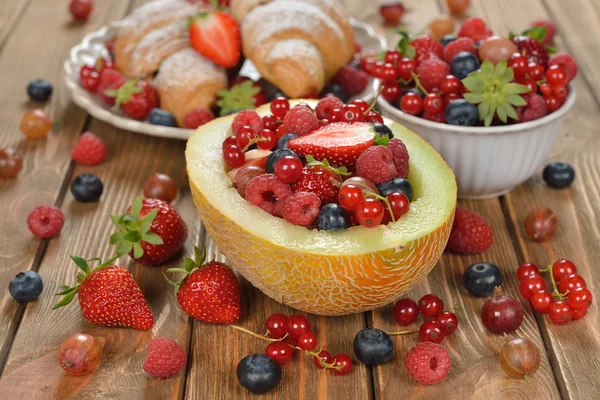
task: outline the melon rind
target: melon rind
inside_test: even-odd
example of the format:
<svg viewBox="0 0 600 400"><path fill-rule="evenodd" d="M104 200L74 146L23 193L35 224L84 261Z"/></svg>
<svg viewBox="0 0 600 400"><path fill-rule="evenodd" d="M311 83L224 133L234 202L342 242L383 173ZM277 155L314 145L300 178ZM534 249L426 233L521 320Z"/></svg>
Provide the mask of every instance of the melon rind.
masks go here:
<svg viewBox="0 0 600 400"><path fill-rule="evenodd" d="M354 227L340 232L311 230L290 224L282 219L274 217L244 200L233 186L227 174L222 155L222 141L231 134L230 128L234 115L215 120L199 128L188 141L186 152L187 167L192 195L200 217L210 236L235 269L256 287L275 300L306 312L322 315L344 315L366 311L389 303L400 296L431 271L441 256L449 236L455 211L457 187L452 171L435 150L418 136L400 125L386 120L396 136L406 144L411 158L409 179L414 186L415 198L408 213L395 223L375 228ZM269 114L269 105L257 109L261 115Z"/></svg>

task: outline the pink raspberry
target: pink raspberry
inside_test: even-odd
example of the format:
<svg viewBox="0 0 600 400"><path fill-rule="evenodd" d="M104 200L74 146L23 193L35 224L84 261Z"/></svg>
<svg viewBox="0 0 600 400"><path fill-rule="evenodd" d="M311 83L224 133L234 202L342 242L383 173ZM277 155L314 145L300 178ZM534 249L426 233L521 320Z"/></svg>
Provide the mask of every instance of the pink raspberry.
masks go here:
<svg viewBox="0 0 600 400"><path fill-rule="evenodd" d="M390 180L396 177L398 173L394 164L394 160L392 152L387 146L372 146L365 150L359 157L356 163L356 170L358 175L372 182L377 185Z"/></svg>
<svg viewBox="0 0 600 400"><path fill-rule="evenodd" d="M81 136L71 154L73 160L82 165L91 166L99 164L106 158L107 152L107 148L103 141L91 132L84 132Z"/></svg>
<svg viewBox="0 0 600 400"><path fill-rule="evenodd" d="M202 108L195 108L189 112L185 115L183 123L185 128L190 129L195 129L213 120L215 117L212 111Z"/></svg>
<svg viewBox="0 0 600 400"><path fill-rule="evenodd" d="M312 109L309 106L300 104L291 109L286 115L283 121L283 125L287 133L295 133L301 136L312 132L318 128L318 121L316 116Z"/></svg>
<svg viewBox="0 0 600 400"><path fill-rule="evenodd" d="M347 66L343 66L332 79L335 83L341 86L345 94L349 97L357 95L363 92L368 87L370 76L366 72Z"/></svg>
<svg viewBox="0 0 600 400"><path fill-rule="evenodd" d="M331 97L326 97L320 100L315 109L318 120L330 120L332 113L335 109L341 109L344 107L344 103L340 99L336 97L330 96Z"/></svg>
<svg viewBox="0 0 600 400"><path fill-rule="evenodd" d="M552 45L554 41L554 38L557 32L557 28L553 21L547 20L536 20L531 23L531 27L546 27L546 35L541 42L544 45Z"/></svg>
<svg viewBox="0 0 600 400"><path fill-rule="evenodd" d="M244 126L248 126L254 130L257 133L261 132L264 128L264 124L262 118L253 110L243 110L236 115L233 122L231 127L234 134L236 134L239 129Z"/></svg>
<svg viewBox="0 0 600 400"><path fill-rule="evenodd" d="M429 35L425 34L420 36L411 42L411 47L412 45L415 49L416 54L415 61L417 65L430 58L433 56L438 58L442 58L443 49L443 45L437 40Z"/></svg>
<svg viewBox="0 0 600 400"><path fill-rule="evenodd" d="M396 177L402 178L406 178L408 176L409 168L409 154L407 149L404 143L400 139L396 138L392 138L389 142L388 147L392 153L394 166L395 166L397 173Z"/></svg>
<svg viewBox="0 0 600 400"><path fill-rule="evenodd" d="M471 38L467 37L460 37L455 40L451 42L444 48L443 53L443 59L449 64L451 63L455 56L462 52L468 52L477 55L477 52L475 48L475 42Z"/></svg>
<svg viewBox="0 0 600 400"><path fill-rule="evenodd" d="M144 371L153 377L164 379L173 377L185 367L187 361L185 353L181 346L169 339L165 338L155 338L148 344L147 351L148 355L143 365Z"/></svg>
<svg viewBox="0 0 600 400"><path fill-rule="evenodd" d="M37 206L29 215L27 221L29 229L33 235L41 239L47 239L57 235L60 233L64 225L64 215L60 209L54 206Z"/></svg>
<svg viewBox="0 0 600 400"><path fill-rule="evenodd" d="M578 67L576 62L570 54L564 53L558 53L551 56L548 63L548 67L555 65L561 65L566 70L568 77L568 81L571 82L577 75L578 71Z"/></svg>
<svg viewBox="0 0 600 400"><path fill-rule="evenodd" d="M429 342L416 344L406 355L405 363L405 367L409 375L420 383L434 384L445 379L451 367L451 360L448 352L443 346Z"/></svg>
<svg viewBox="0 0 600 400"><path fill-rule="evenodd" d="M447 63L436 57L433 57L424 61L418 66L416 71L422 86L428 91L432 91L433 89L440 88L441 84L450 73L450 68Z"/></svg>
<svg viewBox="0 0 600 400"><path fill-rule="evenodd" d="M259 207L274 216L281 217L282 210L284 201L291 196L292 192L290 186L282 182L272 174L265 174L253 178L248 184L246 190L246 199L251 203Z"/></svg>
<svg viewBox="0 0 600 400"><path fill-rule="evenodd" d="M317 216L319 215L321 203L319 196L312 192L295 192L283 202L282 215L285 220L293 224L303 226L307 226L313 223Z"/></svg>
<svg viewBox="0 0 600 400"><path fill-rule="evenodd" d="M520 117L520 122L526 122L536 120L541 118L547 115L548 111L546 102L543 97L535 93L531 93L522 97L527 101L527 106L518 107L517 112Z"/></svg>
<svg viewBox="0 0 600 400"><path fill-rule="evenodd" d="M458 32L458 37L466 37L470 38L475 42L485 39L488 37L492 36L492 32L487 26L484 20L478 17L472 17L464 21Z"/></svg>

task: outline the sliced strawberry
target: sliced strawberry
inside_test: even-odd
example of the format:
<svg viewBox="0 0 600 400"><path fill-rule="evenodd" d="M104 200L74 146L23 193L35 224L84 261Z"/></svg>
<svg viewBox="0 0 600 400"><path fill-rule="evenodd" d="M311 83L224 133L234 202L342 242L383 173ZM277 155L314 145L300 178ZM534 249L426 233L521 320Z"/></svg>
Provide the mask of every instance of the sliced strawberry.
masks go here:
<svg viewBox="0 0 600 400"><path fill-rule="evenodd" d="M241 53L241 38L239 26L232 16L223 12L214 12L212 13L203 13L199 14L195 17L190 18L190 40L193 48L203 56L224 67L229 68L233 67L238 63Z"/></svg>
<svg viewBox="0 0 600 400"><path fill-rule="evenodd" d="M327 160L331 165L336 166L342 165L349 166L354 165L359 156L368 148L374 144L375 131L373 129L373 125L366 123L351 123L339 122L327 125L310 134L293 139L288 142L288 147L299 155L304 156L310 155L319 160Z"/></svg>

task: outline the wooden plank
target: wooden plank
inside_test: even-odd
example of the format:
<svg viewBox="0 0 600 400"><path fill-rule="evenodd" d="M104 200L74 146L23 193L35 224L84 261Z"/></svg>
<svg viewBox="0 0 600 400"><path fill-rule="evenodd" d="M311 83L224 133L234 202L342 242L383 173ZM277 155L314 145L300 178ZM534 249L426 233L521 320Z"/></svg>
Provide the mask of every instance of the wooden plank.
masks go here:
<svg viewBox="0 0 600 400"><path fill-rule="evenodd" d="M513 30L524 26L533 19L553 17L559 28L559 46L573 54L579 62L580 74L576 82L578 100L566 120L559 138L555 144L550 159L567 161L573 165L579 175L571 189L557 191L549 188L543 183L540 173L505 197L505 210L512 223L511 230L520 249L519 261L532 261L543 266L562 258L569 258L577 264L579 271L593 291L593 283L600 278L600 273L596 267L600 259L598 251L600 207L596 200L600 192L600 161L599 155L600 141L596 133L600 120L598 116L598 100L597 71L593 61L600 48L597 43L600 32L596 25L598 15L588 1L568 2L549 0L544 2L551 12L549 16L541 1L518 2L501 0L496 2L478 1L474 6L478 12L484 13L494 29L504 32L508 22ZM593 333L597 330L598 304L597 295L587 317L580 321L561 326L552 325L547 317L538 315L537 319L542 329L563 398L576 399L598 398L598 392L594 382L600 370L600 361L590 355L600 353L600 343ZM532 243L525 235L522 226L525 215L533 208L539 206L549 207L557 213L559 220L559 231L554 239L543 244Z"/></svg>
<svg viewBox="0 0 600 400"><path fill-rule="evenodd" d="M74 145L86 119L86 114L70 102L66 89L62 86L63 72L62 65L71 47L81 40L82 36L109 21L120 18L127 10L127 3L116 0L97 2L92 20L84 25L69 25L70 17L64 8L64 1L33 0L15 26L0 55L0 108L0 147L14 147L20 150L24 158L23 170L15 180L0 180L0 201L4 206L0 211L0 218L3 222L0 232L0 281L7 282L19 272L31 268L36 268L47 242L37 240L30 234L26 223L27 215L36 205L56 203L61 186L70 163L70 150ZM12 299L7 291L3 291L0 300L0 306L3 311L0 315L0 372L3 365L10 342L24 308ZM19 122L22 114L30 108L44 108L54 121L54 129L45 140L26 140L19 130ZM54 83L55 91L50 102L46 104L34 104L28 101L25 89L29 81L42 76ZM52 32L52 40L48 40L49 32Z"/></svg>
<svg viewBox="0 0 600 400"><path fill-rule="evenodd" d="M0 6L0 49L2 49L4 43L11 33L14 26L18 21L22 13L26 8L29 3L29 0L4 0Z"/></svg>

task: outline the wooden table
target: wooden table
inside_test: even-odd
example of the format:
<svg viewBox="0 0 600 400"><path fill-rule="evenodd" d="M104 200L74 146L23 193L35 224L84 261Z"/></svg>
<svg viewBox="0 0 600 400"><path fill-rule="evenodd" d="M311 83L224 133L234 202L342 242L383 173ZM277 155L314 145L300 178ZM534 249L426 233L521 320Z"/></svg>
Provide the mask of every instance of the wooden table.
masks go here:
<svg viewBox="0 0 600 400"><path fill-rule="evenodd" d="M74 282L74 268L68 257L73 253L87 258L111 255L106 239L112 231L108 214L122 212L139 192L146 177L159 170L172 176L181 186L181 196L176 206L187 222L190 232L185 253L209 240L196 214L186 181L183 142L158 139L122 131L94 119L72 104L62 83L62 64L72 46L86 33L121 18L145 0L98 0L90 23L72 24L66 10L67 0L1 0L0 9L0 147L16 147L24 154L24 167L17 180L0 181L0 281L3 287L20 271L32 269L43 275L45 290L39 300L25 305L13 301L7 290L0 291L0 399L96 399L236 399L253 397L237 383L233 369L244 355L263 351L266 344L226 326L209 325L191 320L178 307L171 289L161 275L165 268L147 268L123 258L144 291L157 321L151 332L95 327L83 319L76 304L56 312L50 310L57 284ZM600 138L598 134L600 102L600 0L473 0L470 14L483 16L498 33L521 30L534 18L554 18L561 33L557 43L577 58L580 69L577 104L569 114L550 159L567 161L575 167L578 176L572 188L555 192L544 185L539 174L503 198L459 204L480 212L493 226L496 242L486 254L470 257L444 255L435 270L407 295L415 299L430 291L441 296L448 305L459 307L460 329L443 342L451 354L453 366L447 381L433 386L417 385L403 370L404 356L417 337L395 337L395 361L373 369L357 364L349 377L338 377L315 370L311 359L302 357L284 368L284 380L277 390L262 397L270 399L536 399L599 399L600 345L598 304L597 299L584 320L563 326L551 325L546 317L535 315L524 300L525 320L517 334L531 338L542 350L542 365L530 382L508 379L498 365L497 354L505 338L486 334L478 315L484 300L468 297L462 285L462 272L475 261L492 261L504 269L504 291L520 299L514 271L520 262L531 260L542 266L563 256L574 261L596 297L600 297L600 251ZM334 354L341 352L351 354L354 334L369 325L390 331L396 329L389 306L365 314L333 318L310 316L321 344ZM80 330L107 338L101 368L91 376L73 378L63 373L56 360L58 346L64 338ZM55 83L55 93L44 109L54 118L54 130L46 140L37 141L24 140L17 127L22 113L37 106L28 102L24 88L31 79L44 77ZM171 337L187 349L189 360L187 370L170 380L151 380L142 370L146 344L155 336ZM57 204L67 216L61 236L50 240L37 241L27 230L26 217L39 204ZM276 312L295 312L268 298L242 280L243 326L259 332L267 315ZM552 207L561 222L555 239L543 244L532 243L523 235L522 218L535 206ZM85 130L93 131L109 145L109 159L95 168L72 164L69 151ZM88 170L103 179L106 191L98 204L76 203L68 188L73 177ZM409 0L406 23L413 32L423 29L431 18L443 12L443 0ZM357 16L378 25L380 19L372 12L362 13L354 0ZM169 266L179 265L182 260L174 260Z"/></svg>

